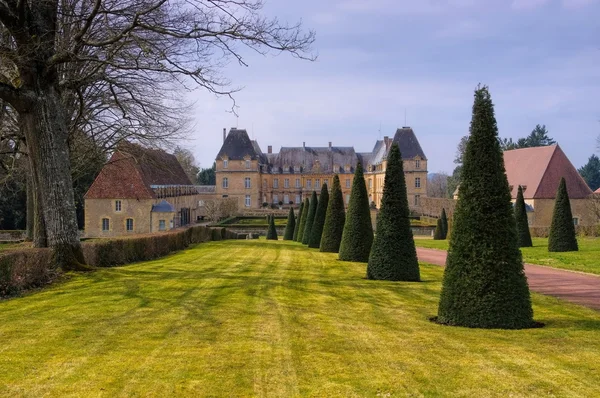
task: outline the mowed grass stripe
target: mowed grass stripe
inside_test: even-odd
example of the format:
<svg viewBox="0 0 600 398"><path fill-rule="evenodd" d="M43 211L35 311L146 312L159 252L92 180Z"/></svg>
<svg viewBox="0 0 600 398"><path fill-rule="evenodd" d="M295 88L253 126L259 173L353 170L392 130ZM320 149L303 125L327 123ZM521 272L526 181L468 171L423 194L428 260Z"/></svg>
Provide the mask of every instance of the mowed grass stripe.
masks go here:
<svg viewBox="0 0 600 398"><path fill-rule="evenodd" d="M596 396L600 391L600 313L549 297L533 295L536 320L547 323L546 328L517 331L484 330L444 327L428 322L428 317L436 314L442 268L422 264L422 283L375 282L364 279L366 264L339 262L336 255L310 250L297 243L257 241L226 241L203 244L163 259L76 276L67 281L27 296L0 302L0 395L5 396L286 396L375 396L379 394L430 396Z"/></svg>

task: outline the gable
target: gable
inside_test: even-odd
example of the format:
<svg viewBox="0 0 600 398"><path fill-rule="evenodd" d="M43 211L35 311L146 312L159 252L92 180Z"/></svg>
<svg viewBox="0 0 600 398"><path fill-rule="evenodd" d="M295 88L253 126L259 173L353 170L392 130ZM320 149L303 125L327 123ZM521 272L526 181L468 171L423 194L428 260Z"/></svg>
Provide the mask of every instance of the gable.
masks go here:
<svg viewBox="0 0 600 398"><path fill-rule="evenodd" d="M570 199L581 199L586 198L593 193L559 146L557 145L555 150L536 192L533 198L546 199L551 199L555 198L561 178L565 178L568 194Z"/></svg>

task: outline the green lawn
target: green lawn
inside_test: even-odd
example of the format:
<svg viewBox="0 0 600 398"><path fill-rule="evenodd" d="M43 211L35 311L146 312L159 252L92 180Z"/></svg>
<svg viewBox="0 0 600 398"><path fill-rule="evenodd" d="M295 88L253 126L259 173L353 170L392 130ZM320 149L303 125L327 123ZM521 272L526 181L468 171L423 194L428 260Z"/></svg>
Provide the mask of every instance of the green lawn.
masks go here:
<svg viewBox="0 0 600 398"><path fill-rule="evenodd" d="M547 323L545 328L515 331L465 329L442 326L429 322L428 317L436 314L442 267L422 265L423 283L395 283L364 280L365 264L337 262L335 254L323 254L295 243L258 241L209 242L160 260L73 276L70 280L20 298L0 301L0 396L311 396L319 397L482 396L552 396L591 397L600 395L600 313L541 295L533 295L536 320Z"/></svg>
<svg viewBox="0 0 600 398"><path fill-rule="evenodd" d="M529 248L522 248L524 262L543 265L559 268L596 274L600 274L600 238L578 238L579 252L549 253L547 249L548 238L533 238L533 247ZM448 241L444 240L435 241L428 237L418 237L415 241L417 246L423 247L447 250L448 246Z"/></svg>

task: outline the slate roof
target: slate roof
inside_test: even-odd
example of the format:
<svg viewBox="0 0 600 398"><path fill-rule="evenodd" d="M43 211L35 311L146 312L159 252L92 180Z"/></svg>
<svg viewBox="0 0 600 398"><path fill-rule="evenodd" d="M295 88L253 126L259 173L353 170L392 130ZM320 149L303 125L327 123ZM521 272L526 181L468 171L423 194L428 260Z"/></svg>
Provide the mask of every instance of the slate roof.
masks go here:
<svg viewBox="0 0 600 398"><path fill-rule="evenodd" d="M398 128L392 142L398 144L403 159L412 159L418 156L424 160L427 159L414 132L412 128L408 127Z"/></svg>
<svg viewBox="0 0 600 398"><path fill-rule="evenodd" d="M302 173L321 172L329 173L333 172L338 173L345 173L344 166L349 164L351 168L350 172L353 173L359 158L353 147L308 147L304 146L302 147L281 147L279 154L269 154L269 164L273 171L278 172L294 172L294 167L297 166L301 167ZM337 169L333 168L337 165Z"/></svg>
<svg viewBox="0 0 600 398"><path fill-rule="evenodd" d="M165 200L162 200L161 202L152 206L151 212L161 212L165 213L168 212L175 212L175 210L174 206Z"/></svg>
<svg viewBox="0 0 600 398"><path fill-rule="evenodd" d="M256 141L252 141L245 129L238 129L232 128L227 135L225 140L216 158L222 158L226 156L229 160L242 160L247 156L249 156L251 160L260 160L262 153Z"/></svg>
<svg viewBox="0 0 600 398"><path fill-rule="evenodd" d="M120 143L110 159L100 172L86 194L85 199L145 199L156 198L151 186L155 185L192 185L189 179L175 156L159 149L152 149L124 141Z"/></svg>
<svg viewBox="0 0 600 398"><path fill-rule="evenodd" d="M562 176L565 178L567 189L570 199L580 199L588 197L592 192L583 179L558 145L517 149L504 152L504 160L507 178L509 183L512 187L512 199L516 198L519 185L526 186L524 193L525 199L554 199Z"/></svg>

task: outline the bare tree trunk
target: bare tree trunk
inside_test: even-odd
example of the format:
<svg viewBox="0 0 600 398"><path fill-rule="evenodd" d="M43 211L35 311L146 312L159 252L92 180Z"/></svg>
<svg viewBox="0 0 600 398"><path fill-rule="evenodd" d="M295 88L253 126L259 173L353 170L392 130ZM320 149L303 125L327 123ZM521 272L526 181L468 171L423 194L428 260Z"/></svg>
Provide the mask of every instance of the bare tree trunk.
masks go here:
<svg viewBox="0 0 600 398"><path fill-rule="evenodd" d="M43 212L43 217L37 217L45 222L45 228L37 222L38 231L46 230L48 244L54 251L54 264L66 270L76 270L85 269L83 256L79 239L70 169L70 161L68 143L68 132L59 95L52 86L38 87L35 104L19 114L28 145L34 183L34 193L41 201Z"/></svg>
<svg viewBox="0 0 600 398"><path fill-rule="evenodd" d="M33 241L34 227L34 201L33 194L34 190L32 186L32 181L31 170L27 176L26 183L26 237L26 241L30 242Z"/></svg>

